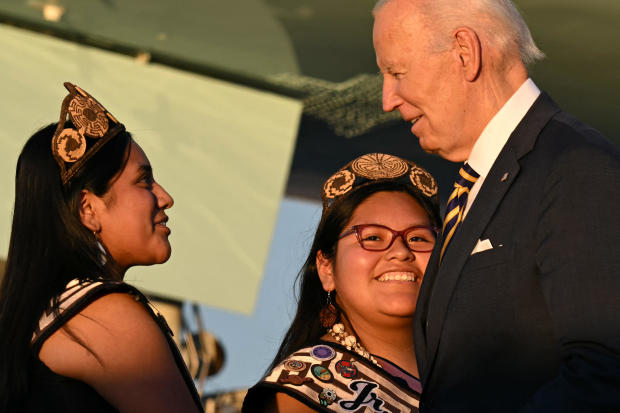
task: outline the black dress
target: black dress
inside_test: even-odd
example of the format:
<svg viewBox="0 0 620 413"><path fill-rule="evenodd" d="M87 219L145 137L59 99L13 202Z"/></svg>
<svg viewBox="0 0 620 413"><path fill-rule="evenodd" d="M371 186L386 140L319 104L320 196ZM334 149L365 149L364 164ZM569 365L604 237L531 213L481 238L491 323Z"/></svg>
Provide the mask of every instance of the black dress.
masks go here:
<svg viewBox="0 0 620 413"><path fill-rule="evenodd" d="M94 413L100 413L117 412L117 410L112 406L91 387L83 382L56 374L37 358L33 358L31 370L31 390L25 402L24 412L48 412L81 413L85 412Z"/></svg>
<svg viewBox="0 0 620 413"><path fill-rule="evenodd" d="M22 412L80 412L99 413L116 412L117 410L92 388L86 383L57 374L51 370L38 358L38 354L45 340L61 327L70 319L98 298L111 293L125 293L133 295L136 300L142 302L149 313L157 323L167 340L177 365L199 411L203 410L199 396L181 355L172 338L172 333L164 319L160 314L154 312L149 305L146 297L135 288L125 283L107 280L91 281L83 281L73 280L59 297L56 306L57 310L46 310L40 320L38 327L33 335L31 343L33 357L30 364L30 388Z"/></svg>

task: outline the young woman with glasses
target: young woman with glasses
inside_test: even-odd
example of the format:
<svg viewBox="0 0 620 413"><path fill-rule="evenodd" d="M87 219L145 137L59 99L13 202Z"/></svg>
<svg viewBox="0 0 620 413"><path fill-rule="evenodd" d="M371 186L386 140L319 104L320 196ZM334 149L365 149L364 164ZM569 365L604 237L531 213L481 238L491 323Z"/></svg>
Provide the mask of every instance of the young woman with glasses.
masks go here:
<svg viewBox="0 0 620 413"><path fill-rule="evenodd" d="M361 411L416 411L421 390L414 353L413 318L420 286L440 225L436 182L428 172L413 163L391 155L372 153L356 159L342 168L325 183L323 189L323 212L311 250L298 278L300 293L296 315L264 379L250 390L244 402L243 412L268 412Z"/></svg>

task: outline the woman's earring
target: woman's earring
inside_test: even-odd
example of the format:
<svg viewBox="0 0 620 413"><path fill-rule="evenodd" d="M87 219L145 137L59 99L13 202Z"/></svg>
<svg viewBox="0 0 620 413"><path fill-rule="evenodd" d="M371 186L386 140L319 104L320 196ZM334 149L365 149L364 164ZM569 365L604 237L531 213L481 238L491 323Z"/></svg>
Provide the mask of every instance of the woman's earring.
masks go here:
<svg viewBox="0 0 620 413"><path fill-rule="evenodd" d="M324 328L328 329L337 321L338 317L338 310L332 302L331 297L331 291L327 291L327 296L326 305L322 308L320 312L319 317L321 324Z"/></svg>
<svg viewBox="0 0 620 413"><path fill-rule="evenodd" d="M96 232L93 232L93 233L95 237L98 248L100 253L99 256L99 261L102 266L104 266L107 262L107 252L102 244L99 239Z"/></svg>

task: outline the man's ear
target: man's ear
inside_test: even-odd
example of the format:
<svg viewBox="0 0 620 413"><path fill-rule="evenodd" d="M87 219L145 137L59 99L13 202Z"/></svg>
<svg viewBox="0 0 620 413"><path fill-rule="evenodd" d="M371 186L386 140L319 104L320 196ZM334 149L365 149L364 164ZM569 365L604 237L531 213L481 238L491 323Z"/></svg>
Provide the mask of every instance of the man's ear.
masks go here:
<svg viewBox="0 0 620 413"><path fill-rule="evenodd" d="M79 216L82 224L92 232L97 233L101 230L101 226L98 215L98 207L102 200L93 193L83 189L80 194Z"/></svg>
<svg viewBox="0 0 620 413"><path fill-rule="evenodd" d="M465 80L469 82L476 80L480 72L481 66L481 46L479 37L475 31L468 27L460 27L453 32L455 57L459 60Z"/></svg>
<svg viewBox="0 0 620 413"><path fill-rule="evenodd" d="M327 291L333 291L335 288L335 284L333 270L333 264L331 259L326 258L322 251L318 251L316 258L316 265L318 274L324 290Z"/></svg>

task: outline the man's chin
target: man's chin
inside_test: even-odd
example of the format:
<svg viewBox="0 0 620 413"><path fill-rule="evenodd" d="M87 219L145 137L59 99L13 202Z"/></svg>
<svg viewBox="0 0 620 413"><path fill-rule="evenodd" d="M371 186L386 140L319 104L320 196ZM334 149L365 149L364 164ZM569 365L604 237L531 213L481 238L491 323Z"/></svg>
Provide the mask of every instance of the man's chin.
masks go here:
<svg viewBox="0 0 620 413"><path fill-rule="evenodd" d="M440 149L433 145L429 145L429 143L422 137L417 136L419 141L420 147L426 152L430 154L438 154Z"/></svg>

